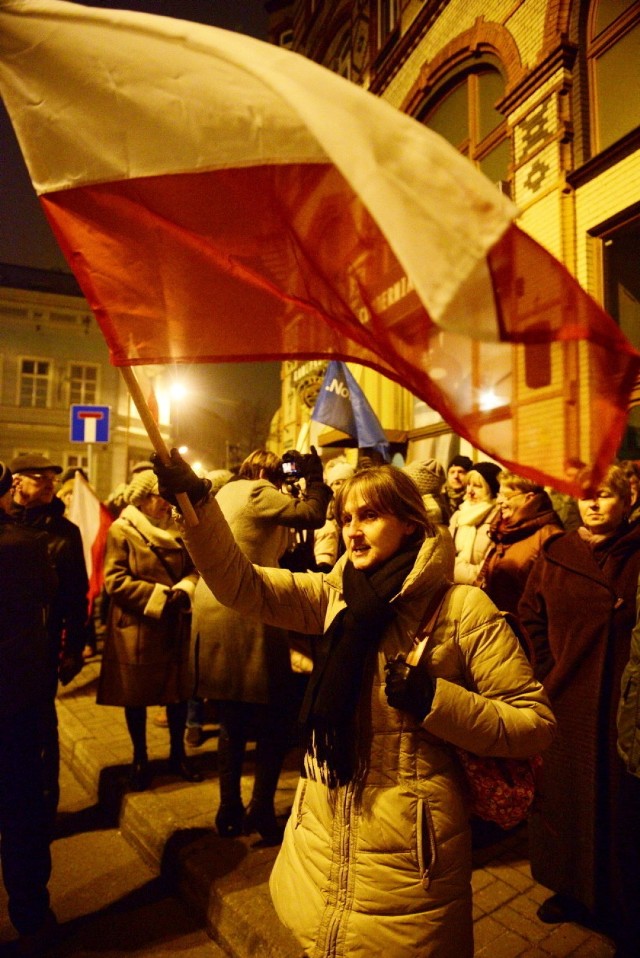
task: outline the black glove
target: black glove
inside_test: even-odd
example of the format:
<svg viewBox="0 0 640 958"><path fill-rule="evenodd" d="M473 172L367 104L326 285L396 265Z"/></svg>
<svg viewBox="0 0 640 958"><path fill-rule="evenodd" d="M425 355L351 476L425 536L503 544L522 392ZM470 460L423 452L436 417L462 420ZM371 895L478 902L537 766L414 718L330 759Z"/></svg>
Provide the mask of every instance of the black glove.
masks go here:
<svg viewBox="0 0 640 958"><path fill-rule="evenodd" d="M84 665L84 661L81 654L64 654L58 666L58 675L61 685L65 686L69 684L75 676L79 674Z"/></svg>
<svg viewBox="0 0 640 958"><path fill-rule="evenodd" d="M304 457L304 472L307 483L318 482L322 483L324 481L323 474L323 467L322 462L314 446L311 446L311 452Z"/></svg>
<svg viewBox="0 0 640 958"><path fill-rule="evenodd" d="M151 459L155 473L158 478L159 493L162 497L177 507L176 493L186 493L191 503L195 505L203 499L211 487L209 481L198 477L191 467L180 455L177 449L173 448L170 452L171 464L165 465L156 453L152 454Z"/></svg>
<svg viewBox="0 0 640 958"><path fill-rule="evenodd" d="M175 612L184 611L188 611L190 607L190 603L189 596L182 589L169 590L166 595L165 605L162 613L171 614Z"/></svg>
<svg viewBox="0 0 640 958"><path fill-rule="evenodd" d="M395 659L388 660L385 669L388 673L385 685L385 691L389 705L397 709L408 712L420 721L424 719L431 709L435 691L434 684L424 667L408 665L402 654L398 654Z"/></svg>

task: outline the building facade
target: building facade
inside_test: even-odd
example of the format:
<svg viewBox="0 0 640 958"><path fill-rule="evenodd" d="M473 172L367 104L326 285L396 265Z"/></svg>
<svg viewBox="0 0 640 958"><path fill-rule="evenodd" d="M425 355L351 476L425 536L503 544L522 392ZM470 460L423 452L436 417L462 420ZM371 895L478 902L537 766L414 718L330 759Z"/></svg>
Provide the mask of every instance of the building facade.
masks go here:
<svg viewBox="0 0 640 958"><path fill-rule="evenodd" d="M637 349L640 344L640 7L632 0L359 0L267 0L272 41L300 52L364 87L444 136L514 200L520 211L519 226L554 254L618 323ZM541 349L519 365L512 392L518 444L526 443L533 430L548 429L550 436L563 434L578 457L591 424L589 411L575 393L576 371L585 359L576 343ZM459 442L439 415L372 370L351 367L383 425L407 459L433 455L443 460L459 449ZM284 372L282 428L294 432L304 420L308 383L300 393L296 365L290 363ZM487 344L476 344L473 362L474 387L479 394L493 390L501 379ZM620 457L640 459L640 395L633 400ZM545 391L545 423L528 416L527 396L532 389ZM559 469L562 443L549 441L549 458L554 468ZM504 451L513 458L523 451L522 446Z"/></svg>
<svg viewBox="0 0 640 958"><path fill-rule="evenodd" d="M24 452L38 452L66 469L76 466L85 469L99 497L103 500L129 476L133 464L149 457L153 447L118 369L110 364L106 342L72 274L0 264L0 461L7 463ZM193 464L201 459L202 471L234 464L250 451L236 430L209 409L201 408L195 400L181 399L172 388L181 383L175 370L160 365L136 367L136 376L166 444L187 445ZM73 440L72 420L76 406L107 407L110 425L107 441ZM243 422L242 438L248 428Z"/></svg>

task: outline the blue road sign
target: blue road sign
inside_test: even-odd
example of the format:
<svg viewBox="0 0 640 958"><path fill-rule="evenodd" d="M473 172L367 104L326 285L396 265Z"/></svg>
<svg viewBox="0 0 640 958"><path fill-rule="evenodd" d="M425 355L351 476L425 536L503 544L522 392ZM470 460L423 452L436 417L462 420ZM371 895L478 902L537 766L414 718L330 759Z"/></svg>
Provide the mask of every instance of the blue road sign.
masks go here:
<svg viewBox="0 0 640 958"><path fill-rule="evenodd" d="M109 441L110 425L110 406L72 404L70 408L71 417L70 424L70 438L72 442L89 443L105 443Z"/></svg>

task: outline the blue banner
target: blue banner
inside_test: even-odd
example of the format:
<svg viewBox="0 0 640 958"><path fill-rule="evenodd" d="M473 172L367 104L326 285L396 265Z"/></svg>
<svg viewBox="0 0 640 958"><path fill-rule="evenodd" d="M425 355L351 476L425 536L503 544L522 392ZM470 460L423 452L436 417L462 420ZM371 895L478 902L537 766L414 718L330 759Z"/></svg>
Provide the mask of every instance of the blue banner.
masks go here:
<svg viewBox="0 0 640 958"><path fill-rule="evenodd" d="M368 401L345 364L339 361L330 361L315 405L311 415L312 419L341 431L357 441L358 448L376 448L388 462L390 458L389 444L383 430Z"/></svg>

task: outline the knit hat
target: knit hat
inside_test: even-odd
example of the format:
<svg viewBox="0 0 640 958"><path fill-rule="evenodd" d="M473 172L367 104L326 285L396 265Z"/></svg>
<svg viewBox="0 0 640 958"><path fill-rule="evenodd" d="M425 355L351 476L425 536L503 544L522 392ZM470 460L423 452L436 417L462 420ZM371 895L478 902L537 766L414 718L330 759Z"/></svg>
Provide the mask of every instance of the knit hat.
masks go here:
<svg viewBox="0 0 640 958"><path fill-rule="evenodd" d="M132 476L142 471L145 471L153 468L153 463L148 460L143 460L135 463L131 469L131 474Z"/></svg>
<svg viewBox="0 0 640 958"><path fill-rule="evenodd" d="M124 492L124 498L127 503L138 506L148 494L159 494L158 483L157 477L151 468L139 472L134 475Z"/></svg>
<svg viewBox="0 0 640 958"><path fill-rule="evenodd" d="M502 471L502 467L494 463L483 461L472 466L471 471L478 472L486 482L490 490L493 499L498 495L499 487L498 474Z"/></svg>
<svg viewBox="0 0 640 958"><path fill-rule="evenodd" d="M346 480L352 477L355 473L354 467L349 464L346 460L335 459L328 462L325 468L325 475L326 483L330 486L334 481Z"/></svg>
<svg viewBox="0 0 640 958"><path fill-rule="evenodd" d="M53 463L45 456L35 453L29 453L14 458L10 464L11 471L15 474L33 471L38 472L44 470L50 470L57 474L63 473L62 467Z"/></svg>
<svg viewBox="0 0 640 958"><path fill-rule="evenodd" d="M409 475L417 485L421 495L434 494L440 493L445 482L446 478L443 466L435 459L428 459L423 461L415 461L403 467L402 471Z"/></svg>
<svg viewBox="0 0 640 958"><path fill-rule="evenodd" d="M448 470L453 466L458 466L462 468L467 472L474 468L472 460L468 457L463 455L455 455L449 463Z"/></svg>
<svg viewBox="0 0 640 958"><path fill-rule="evenodd" d="M12 486L13 476L11 470L0 461L0 497L4 496L11 487Z"/></svg>

